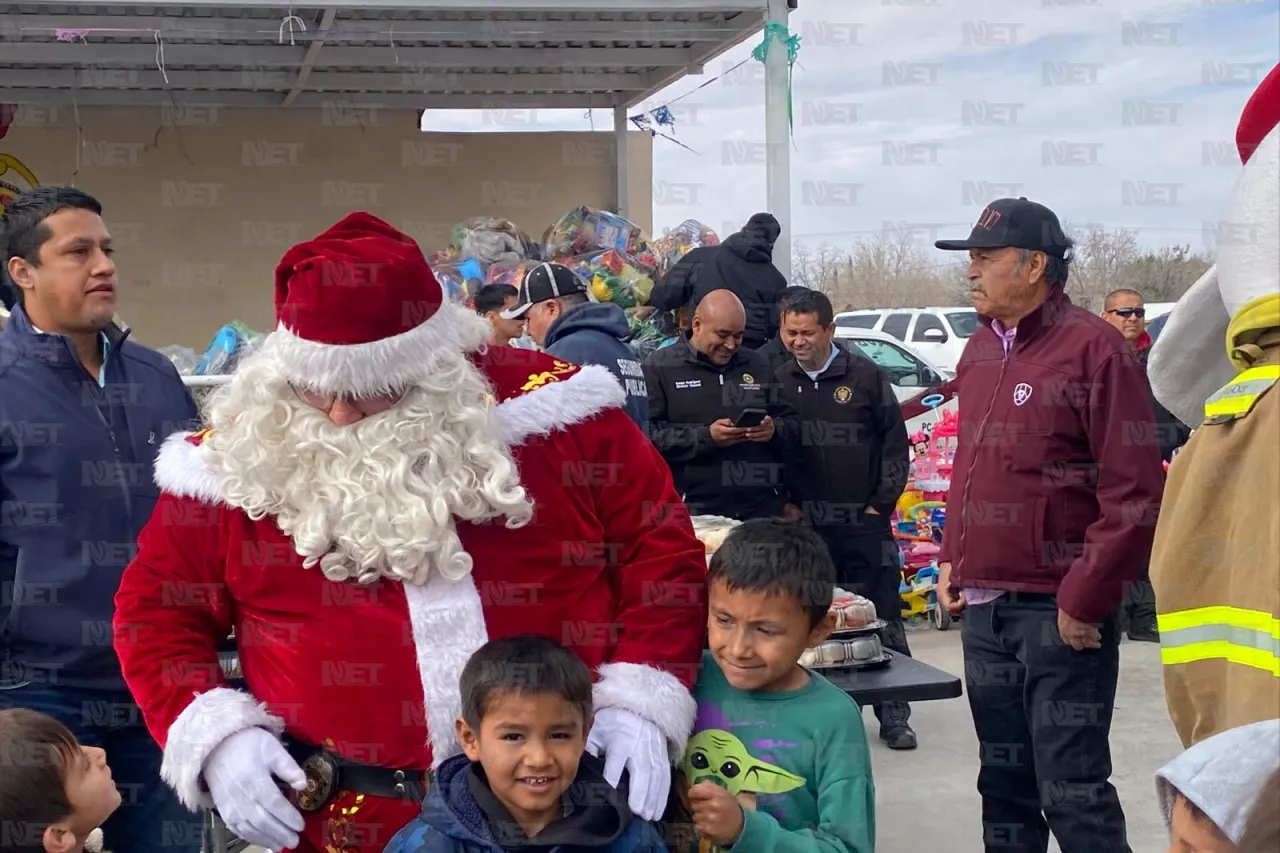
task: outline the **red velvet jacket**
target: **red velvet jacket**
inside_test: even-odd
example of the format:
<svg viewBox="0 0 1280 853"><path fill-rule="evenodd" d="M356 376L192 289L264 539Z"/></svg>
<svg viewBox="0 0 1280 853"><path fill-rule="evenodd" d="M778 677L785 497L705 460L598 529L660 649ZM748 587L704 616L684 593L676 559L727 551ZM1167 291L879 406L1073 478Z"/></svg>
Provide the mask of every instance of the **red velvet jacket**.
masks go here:
<svg viewBox="0 0 1280 853"><path fill-rule="evenodd" d="M683 751L696 711L689 689L696 678L706 620L704 553L660 455L620 406L625 396L615 378L601 366L579 368L535 352L494 347L481 364L495 391L497 421L535 506L534 522L524 528L458 523L459 535L475 562L471 576L451 582L434 571L421 587L384 579L371 585L329 581L316 569L305 569L291 542L270 518L255 521L222 498L220 481L203 459L200 436L174 436L161 451L155 476L164 491L116 596L115 643L126 681L164 755L161 774L190 808L209 804L198 779L205 758L223 739L249 726L262 726L332 750L352 761L392 768L425 769L457 752L453 723L460 710L458 677L469 655L488 639L530 632L551 637L573 649L598 675L595 706L625 708L656 723L669 740L673 759ZM234 627L248 693L228 687L217 664L217 648Z"/></svg>
<svg viewBox="0 0 1280 853"><path fill-rule="evenodd" d="M1015 343L1009 355L987 321L971 339L959 363L953 384L960 398L960 430L940 561L952 561L952 585L1057 594L1060 608L1083 622L1100 623L1120 601L1125 583L1136 579L1150 554L1163 481L1151 396L1143 370L1128 346L1106 322L1073 304L1058 290L1042 306L1019 323Z"/></svg>

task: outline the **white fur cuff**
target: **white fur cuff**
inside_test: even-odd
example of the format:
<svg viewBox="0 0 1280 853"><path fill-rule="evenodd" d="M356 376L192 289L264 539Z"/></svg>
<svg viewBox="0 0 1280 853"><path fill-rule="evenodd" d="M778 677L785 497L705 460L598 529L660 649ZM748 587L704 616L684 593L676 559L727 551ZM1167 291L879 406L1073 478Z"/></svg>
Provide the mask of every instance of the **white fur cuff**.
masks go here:
<svg viewBox="0 0 1280 853"><path fill-rule="evenodd" d="M161 778L173 788L182 804L192 811L212 807L212 802L201 783L203 765L211 752L229 736L256 726L264 728L278 735L284 731L284 721L268 712L264 706L247 693L229 688L216 688L197 695L172 724L167 733L161 769Z"/></svg>
<svg viewBox="0 0 1280 853"><path fill-rule="evenodd" d="M600 680L595 684L593 699L596 710L604 708L616 708L633 713L657 725L668 742L672 762L678 762L682 758L694 723L697 707L690 691L674 676L667 672L647 665L630 663L610 663L599 666Z"/></svg>
<svg viewBox="0 0 1280 853"><path fill-rule="evenodd" d="M154 471L154 481L161 490L177 497L196 499L212 505L226 504L221 495L221 483L208 467L202 455L201 447L186 440L193 432L178 432L170 435L163 443L157 455Z"/></svg>

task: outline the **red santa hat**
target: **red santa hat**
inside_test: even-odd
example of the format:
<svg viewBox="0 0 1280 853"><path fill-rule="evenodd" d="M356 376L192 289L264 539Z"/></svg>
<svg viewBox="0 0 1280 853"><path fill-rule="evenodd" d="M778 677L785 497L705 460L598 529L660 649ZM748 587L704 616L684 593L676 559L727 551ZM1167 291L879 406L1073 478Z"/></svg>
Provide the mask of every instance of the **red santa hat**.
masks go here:
<svg viewBox="0 0 1280 853"><path fill-rule="evenodd" d="M1275 127L1280 123L1280 63L1263 80L1247 102L1238 125L1236 137L1237 145L1242 163L1247 163L1255 150Z"/></svg>
<svg viewBox="0 0 1280 853"><path fill-rule="evenodd" d="M449 303L417 243L390 225L367 212L354 212L315 238L289 249L275 271L276 330L263 345L264 354L291 383L326 393L373 396L404 387L423 375L442 352L462 353L478 348L484 340L459 317L459 308Z"/></svg>

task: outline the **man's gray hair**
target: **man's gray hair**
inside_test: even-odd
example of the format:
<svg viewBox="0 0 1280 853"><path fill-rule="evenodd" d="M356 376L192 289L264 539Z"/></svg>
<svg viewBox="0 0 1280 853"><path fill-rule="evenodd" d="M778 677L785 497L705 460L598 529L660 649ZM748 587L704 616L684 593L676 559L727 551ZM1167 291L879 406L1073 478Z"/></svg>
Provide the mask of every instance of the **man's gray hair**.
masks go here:
<svg viewBox="0 0 1280 853"><path fill-rule="evenodd" d="M1069 277L1070 251L1067 255L1060 257L1046 253L1045 279L1052 286L1065 287ZM1018 248L1018 256L1015 268L1021 270L1037 250Z"/></svg>

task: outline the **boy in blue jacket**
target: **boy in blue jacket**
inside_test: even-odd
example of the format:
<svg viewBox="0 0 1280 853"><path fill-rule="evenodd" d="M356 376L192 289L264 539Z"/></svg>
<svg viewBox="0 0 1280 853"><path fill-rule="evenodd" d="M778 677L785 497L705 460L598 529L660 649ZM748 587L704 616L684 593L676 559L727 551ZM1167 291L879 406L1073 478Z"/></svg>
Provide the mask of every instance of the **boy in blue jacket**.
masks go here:
<svg viewBox="0 0 1280 853"><path fill-rule="evenodd" d="M658 853L667 849L653 825L633 817L628 807L626 775L616 789L603 779L603 762L584 751L592 716L592 677L589 668L569 650L544 637L528 635L490 641L471 657L461 675L462 716L455 722L463 754L444 761L435 775L420 816L394 836L383 853L495 853L536 849L542 853L575 853L588 850L604 853Z"/></svg>

